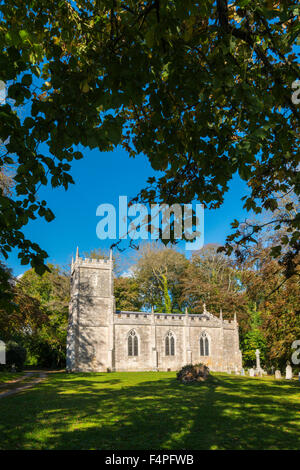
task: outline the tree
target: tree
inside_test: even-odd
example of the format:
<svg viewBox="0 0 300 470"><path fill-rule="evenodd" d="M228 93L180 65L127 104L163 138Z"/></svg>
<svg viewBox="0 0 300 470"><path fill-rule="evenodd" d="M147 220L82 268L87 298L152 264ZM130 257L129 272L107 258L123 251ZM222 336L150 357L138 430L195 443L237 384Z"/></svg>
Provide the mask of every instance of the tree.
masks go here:
<svg viewBox="0 0 300 470"><path fill-rule="evenodd" d="M61 270L61 268L50 264L48 264L49 271L44 273L42 276L38 275L33 269L28 270L21 278L18 285L23 292L25 292L32 297L37 299L41 304L46 306L49 311L67 310L68 308L70 297L69 290L70 292L70 278L68 274Z"/></svg>
<svg viewBox="0 0 300 470"><path fill-rule="evenodd" d="M67 332L70 283L70 277L59 268L52 265L48 265L49 270L40 276L32 269L26 272L22 277L17 286L23 295L18 295L19 300L20 298L19 309L22 313L27 305L24 301L24 294L31 299L38 303L39 320L43 317L43 321L38 323L35 329L30 328L24 331L22 336L24 344L29 350L32 356L36 358L39 365L49 367L59 367L64 366L66 350L66 340Z"/></svg>
<svg viewBox="0 0 300 470"><path fill-rule="evenodd" d="M295 47L299 30L299 11L295 1L260 1L240 0L229 3L225 0L213 2L189 3L183 7L169 2L162 8L154 26L155 10L147 23L149 30L147 34L152 46L151 61L153 77L145 94L147 99L127 113L134 122L127 142L132 155L141 152L147 154L154 169L162 171L164 175L149 179L149 188L140 192L139 199L151 203L155 200L171 204L178 201L191 202L196 198L210 208L220 207L232 175L237 172L248 183L249 194L245 195L245 208L259 214L264 209L274 212L278 208L277 192L285 194L293 190L299 199L299 110L292 100L293 84L299 74ZM279 228L283 222L292 232L287 244L289 256L284 261L295 259L299 253L300 219L298 212L283 221L274 218L273 225ZM262 228L257 224L250 237L241 241L252 241ZM235 240L240 243L239 232L228 237L228 242ZM159 22L163 33L157 38L155 29ZM233 250L229 242L225 247L228 254ZM233 221L234 228L238 227L238 221ZM272 254L278 256L278 251ZM294 207L292 202L289 209Z"/></svg>
<svg viewBox="0 0 300 470"><path fill-rule="evenodd" d="M174 249L158 246L154 244L145 244L141 249L141 253L134 268L134 273L140 288L144 306L148 308L155 306L158 311L163 311L167 313L182 310L181 291L181 278L184 272L188 262L184 255Z"/></svg>
<svg viewBox="0 0 300 470"><path fill-rule="evenodd" d="M26 349L20 345L13 341L8 341L6 345L6 366L10 367L15 366L17 371L22 371L26 358Z"/></svg>
<svg viewBox="0 0 300 470"><path fill-rule="evenodd" d="M294 341L299 339L300 335L300 312L299 308L300 288L299 282L294 277L286 283L272 301L266 302L262 326L267 346L266 353L266 357L269 364L282 368L286 366L287 361L291 361L291 358L294 351L292 347Z"/></svg>
<svg viewBox="0 0 300 470"><path fill-rule="evenodd" d="M1 312L4 312L5 310L10 311L13 307L11 303L13 298L13 277L12 272L5 264L0 261L0 325L1 323ZM1 325L0 328L1 330Z"/></svg>
<svg viewBox="0 0 300 470"><path fill-rule="evenodd" d="M273 258L271 254L274 247L278 246L278 238L284 235L282 230L279 234L275 231L267 233L264 237L260 237L259 242L248 249L242 258L240 268L242 284L245 290L246 303L249 307L249 320L243 323L241 334L242 343L244 337L248 337L249 329L249 322L251 332L251 314L254 304L260 313L259 318L260 325L257 324L255 331L259 332L259 336L263 335L265 346L265 359L268 366L282 367L291 359L293 342L299 338L300 328L299 302L300 292L299 267L296 274L287 278L285 274L285 267L277 260ZM255 345L252 346L252 359ZM299 259L295 261L299 264Z"/></svg>
<svg viewBox="0 0 300 470"><path fill-rule="evenodd" d="M125 277L120 277L115 278L114 283L114 293L116 304L116 310L135 311L140 311L143 303L141 297L139 289L139 284L135 278Z"/></svg>
<svg viewBox="0 0 300 470"><path fill-rule="evenodd" d="M260 351L260 358L264 364L265 358L266 342L263 333L261 329L262 320L261 319L261 313L257 309L255 303L249 311L250 321L249 330L244 336L241 341L242 345L241 346L242 350L243 360L245 366L252 366L255 364L256 356L256 350L259 349Z"/></svg>
<svg viewBox="0 0 300 470"><path fill-rule="evenodd" d="M3 194L8 195L8 194L11 195L12 194L13 182L12 176L8 174L4 166L0 171L0 190L1 190ZM1 145L0 148L1 150Z"/></svg>
<svg viewBox="0 0 300 470"><path fill-rule="evenodd" d="M297 246L298 230L290 226L290 221L298 217L300 205L295 194L292 193L287 195L283 194L277 194L277 207L272 212L268 211L259 219L247 220L239 224L237 221L231 225L237 229L235 233L227 238L226 246L221 250L230 251L235 250L236 258L242 263L246 259L250 253L258 252L263 246L272 245L268 254L277 259L278 263L283 267L282 272L286 278L299 274L298 266L299 262L298 250L291 252L291 245Z"/></svg>
<svg viewBox="0 0 300 470"><path fill-rule="evenodd" d="M194 312L201 312L204 302L210 311L215 314L222 310L225 317L232 318L234 312L239 312L239 320L242 319L245 307L245 298L242 285L240 279L241 275L231 259L218 252L218 245L206 245L198 252L194 253L181 281L183 288L183 298Z"/></svg>
<svg viewBox="0 0 300 470"><path fill-rule="evenodd" d="M0 309L0 336L4 341L15 340L22 343L22 342L27 335L36 335L38 331L48 320L47 316L43 309L41 309L40 302L36 299L28 295L16 286L11 286L9 293L9 301L5 298Z"/></svg>
<svg viewBox="0 0 300 470"><path fill-rule="evenodd" d="M26 238L22 230L29 220L40 216L51 222L54 216L46 201L37 198L37 190L42 185L63 186L66 190L73 181L69 172L72 159L83 158L78 146L110 150L120 143L133 156L142 153L148 157L153 168L163 173L157 178L152 178L138 197L147 202L186 203L197 199L212 209L220 206L232 175L238 173L248 184L250 193L245 196L245 208L259 213L264 209L274 210L278 206L274 192L286 193L292 190L299 196L299 109L292 99L293 85L299 74L295 47L299 31L297 0L235 0L230 4L225 0L195 2L151 1L128 1L7 0L0 4L1 79L7 84L7 99L0 109L1 121L0 138L5 144L0 160L0 167L13 165L16 170L13 177L15 197L0 193L1 254L6 258L13 247L18 249L21 262L43 272L47 253L34 242ZM298 214L286 222L294 234L289 241L290 258L294 258L299 251L300 218ZM26 109L26 119L21 118L20 108Z"/></svg>

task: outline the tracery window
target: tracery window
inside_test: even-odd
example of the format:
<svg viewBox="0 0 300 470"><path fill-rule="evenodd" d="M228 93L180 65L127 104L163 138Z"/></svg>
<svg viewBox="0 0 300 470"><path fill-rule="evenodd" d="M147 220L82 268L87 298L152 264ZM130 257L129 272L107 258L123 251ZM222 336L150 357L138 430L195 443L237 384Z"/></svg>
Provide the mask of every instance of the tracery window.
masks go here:
<svg viewBox="0 0 300 470"><path fill-rule="evenodd" d="M209 356L210 354L209 348L210 350L209 340L206 333L205 332L201 335L200 340L200 356Z"/></svg>
<svg viewBox="0 0 300 470"><path fill-rule="evenodd" d="M138 356L138 338L136 334L135 330L131 330L128 335L128 356Z"/></svg>
<svg viewBox="0 0 300 470"><path fill-rule="evenodd" d="M165 355L168 356L174 356L175 354L175 339L173 334L170 330L165 338Z"/></svg>

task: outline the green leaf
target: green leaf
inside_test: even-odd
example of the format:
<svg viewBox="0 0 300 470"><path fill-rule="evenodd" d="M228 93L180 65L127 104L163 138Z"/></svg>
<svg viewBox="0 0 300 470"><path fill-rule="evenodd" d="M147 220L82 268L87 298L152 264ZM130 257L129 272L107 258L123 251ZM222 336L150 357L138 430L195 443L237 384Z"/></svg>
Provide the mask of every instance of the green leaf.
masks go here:
<svg viewBox="0 0 300 470"><path fill-rule="evenodd" d="M19 35L23 42L25 42L29 37L29 35L27 31L25 30L20 30L19 33Z"/></svg>
<svg viewBox="0 0 300 470"><path fill-rule="evenodd" d="M30 86L32 83L32 75L30 74L25 74L22 78L22 84L26 86Z"/></svg>

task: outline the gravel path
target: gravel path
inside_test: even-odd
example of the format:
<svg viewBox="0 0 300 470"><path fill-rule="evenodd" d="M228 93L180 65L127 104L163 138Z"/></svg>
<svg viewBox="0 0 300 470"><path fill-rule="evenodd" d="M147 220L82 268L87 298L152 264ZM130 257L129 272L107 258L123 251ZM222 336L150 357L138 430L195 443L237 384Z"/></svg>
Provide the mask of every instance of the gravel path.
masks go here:
<svg viewBox="0 0 300 470"><path fill-rule="evenodd" d="M5 390L7 391L0 392L0 399L8 396L13 395L22 391L28 389L32 387L46 378L47 374L46 372L42 371L41 372L37 371L35 372L29 372L19 379L17 379L14 383L18 382L27 378L28 377L32 376L34 374L39 374L39 377L35 378L31 381L23 385L21 384L17 387L10 390ZM2 384L0 390L5 387L2 385L6 386L10 384Z"/></svg>

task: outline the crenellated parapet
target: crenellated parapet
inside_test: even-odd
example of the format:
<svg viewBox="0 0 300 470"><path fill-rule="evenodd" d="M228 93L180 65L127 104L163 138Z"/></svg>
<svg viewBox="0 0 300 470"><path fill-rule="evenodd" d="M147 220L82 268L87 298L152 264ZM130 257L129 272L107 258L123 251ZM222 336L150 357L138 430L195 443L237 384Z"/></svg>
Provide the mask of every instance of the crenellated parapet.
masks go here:
<svg viewBox="0 0 300 470"><path fill-rule="evenodd" d="M114 317L114 323L142 322L142 324L154 322L154 323L159 325L164 323L172 325L179 324L193 326L203 326L229 329L233 329L237 328L236 316L233 320L227 320L216 316L210 313L206 309L205 313L197 314L192 314L187 312L183 313L170 313L147 311L116 311Z"/></svg>
<svg viewBox="0 0 300 470"><path fill-rule="evenodd" d="M113 269L113 263L112 252L110 249L110 257L107 259L85 258L80 257L78 248L77 246L76 256L74 261L72 257L71 268L71 272L72 274L75 268L75 267L92 268Z"/></svg>

